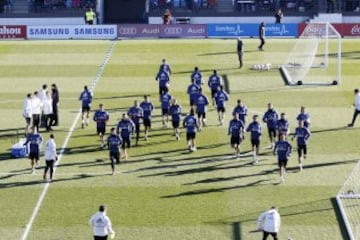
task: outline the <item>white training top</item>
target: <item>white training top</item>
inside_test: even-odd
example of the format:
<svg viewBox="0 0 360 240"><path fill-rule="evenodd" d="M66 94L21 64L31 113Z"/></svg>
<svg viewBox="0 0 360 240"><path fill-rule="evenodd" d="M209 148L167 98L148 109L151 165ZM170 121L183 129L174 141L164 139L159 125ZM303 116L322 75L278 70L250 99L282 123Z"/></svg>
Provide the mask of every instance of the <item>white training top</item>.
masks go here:
<svg viewBox="0 0 360 240"><path fill-rule="evenodd" d="M43 102L43 113L46 115L52 114L53 112L53 108L52 104L53 100L52 100L51 96L46 96L46 97Z"/></svg>
<svg viewBox="0 0 360 240"><path fill-rule="evenodd" d="M31 103L32 101L32 114L41 114L41 109L42 105L40 99L37 97L33 97Z"/></svg>
<svg viewBox="0 0 360 240"><path fill-rule="evenodd" d="M56 144L54 140L55 139L50 138L46 143L45 146L45 160L55 160L57 156L56 149Z"/></svg>
<svg viewBox="0 0 360 240"><path fill-rule="evenodd" d="M94 236L106 236L110 233L114 233L113 229L112 228L110 219L106 216L105 212L98 212L92 216L89 221L89 226L90 224L93 228L93 232Z"/></svg>
<svg viewBox="0 0 360 240"><path fill-rule="evenodd" d="M274 233L279 231L281 223L281 219L279 214L276 209L271 209L261 214L258 219L258 229L261 229L267 232Z"/></svg>
<svg viewBox="0 0 360 240"><path fill-rule="evenodd" d="M355 108L356 110L360 110L360 93L357 93L355 96L355 104L354 102Z"/></svg>
<svg viewBox="0 0 360 240"><path fill-rule="evenodd" d="M27 118L31 118L32 114L32 102L31 98L27 98L27 96L24 101L23 112L23 116Z"/></svg>
<svg viewBox="0 0 360 240"><path fill-rule="evenodd" d="M40 101L43 102L45 100L46 96L46 90L45 89L41 89L38 94Z"/></svg>

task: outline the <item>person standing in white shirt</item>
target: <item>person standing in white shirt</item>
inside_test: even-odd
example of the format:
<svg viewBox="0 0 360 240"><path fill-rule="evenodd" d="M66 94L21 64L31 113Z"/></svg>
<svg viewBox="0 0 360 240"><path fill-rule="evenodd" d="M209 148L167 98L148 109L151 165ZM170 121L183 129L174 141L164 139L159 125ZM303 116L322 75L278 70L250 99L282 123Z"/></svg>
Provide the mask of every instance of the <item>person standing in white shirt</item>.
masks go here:
<svg viewBox="0 0 360 240"><path fill-rule="evenodd" d="M58 158L56 150L56 145L53 134L50 134L50 138L48 140L45 145L45 156L46 166L44 172L43 179L49 181L51 181L53 177L54 165ZM47 179L47 173L50 168L50 177L51 178Z"/></svg>
<svg viewBox="0 0 360 240"><path fill-rule="evenodd" d="M38 94L41 104L41 106L43 106L46 99L46 95L47 89L48 88L47 84L43 84L42 87L39 92L39 96ZM46 119L45 115L43 111L43 110L42 108L40 119L40 127L44 128L45 126L46 128L46 122L45 124Z"/></svg>
<svg viewBox="0 0 360 240"><path fill-rule="evenodd" d="M43 101L42 116L46 117L45 118L45 125L46 131L52 131L51 124L53 117L53 102L52 97L49 91L47 91L46 94L45 98Z"/></svg>
<svg viewBox="0 0 360 240"><path fill-rule="evenodd" d="M33 95L31 103L32 103L32 113L33 127L35 128L36 132L39 132L40 116L42 107L41 102L38 96L38 92L36 90Z"/></svg>
<svg viewBox="0 0 360 240"><path fill-rule="evenodd" d="M93 226L93 230L94 240L107 240L109 233L111 234L111 239L113 239L115 235L115 232L113 231L110 218L106 215L106 208L103 204L99 206L99 211L92 216L89 221L89 225Z"/></svg>
<svg viewBox="0 0 360 240"><path fill-rule="evenodd" d="M24 98L23 111L23 117L24 117L26 122L25 131L25 136L27 136L29 132L29 128L31 123L32 115L32 98L31 93L28 93L25 99Z"/></svg>
<svg viewBox="0 0 360 240"><path fill-rule="evenodd" d="M278 240L278 233L280 229L281 221L281 219L277 209L274 205L271 209L267 211L262 213L258 218L258 223L257 221L258 229L259 231L263 231L263 240L266 240L270 234L272 236L274 240Z"/></svg>
<svg viewBox="0 0 360 240"><path fill-rule="evenodd" d="M352 121L349 125L348 123L348 127L353 127L354 124L358 114L360 113L360 96L359 89L355 89L354 91L355 97L354 108L355 108L352 120Z"/></svg>

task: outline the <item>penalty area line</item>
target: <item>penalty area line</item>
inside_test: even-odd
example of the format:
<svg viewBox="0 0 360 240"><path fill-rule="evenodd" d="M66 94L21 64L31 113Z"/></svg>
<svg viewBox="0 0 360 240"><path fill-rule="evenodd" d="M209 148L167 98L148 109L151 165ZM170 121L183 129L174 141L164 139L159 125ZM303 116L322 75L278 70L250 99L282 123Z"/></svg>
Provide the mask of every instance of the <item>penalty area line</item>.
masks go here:
<svg viewBox="0 0 360 240"><path fill-rule="evenodd" d="M29 221L26 225L26 227L21 239L26 240L28 236L37 215L44 199L48 190L50 186L50 182L46 182L44 186L43 190L40 195ZM71 127L61 148L58 155L58 160L55 164L54 173L55 175L57 167L59 165L62 157L69 141L75 129L77 123L81 115L81 108L80 108L76 117L73 122ZM95 77L93 80L90 90L93 92L108 62L113 51L115 45L115 41L114 40L111 44Z"/></svg>

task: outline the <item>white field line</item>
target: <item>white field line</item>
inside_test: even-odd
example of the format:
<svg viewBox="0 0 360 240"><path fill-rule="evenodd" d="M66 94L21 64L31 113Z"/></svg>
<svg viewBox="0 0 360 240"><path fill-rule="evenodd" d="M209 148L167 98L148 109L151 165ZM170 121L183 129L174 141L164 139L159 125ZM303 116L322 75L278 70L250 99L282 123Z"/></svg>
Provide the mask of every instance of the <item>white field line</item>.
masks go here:
<svg viewBox="0 0 360 240"><path fill-rule="evenodd" d="M29 221L26 226L25 230L22 236L22 240L26 240L33 224L40 208L43 201L50 186L50 183L45 183L43 190L37 202ZM113 51L115 45L115 41L113 41L110 46L106 54L102 64L99 69L92 83L90 90L93 92L104 70L106 65L108 62ZM68 134L65 139L60 151L58 155L58 160L55 164L54 173L55 175L57 167L60 163L61 159L63 155L69 140L71 138L72 134L75 129L76 125L81 114L81 109L79 109L79 111L74 121L73 122Z"/></svg>

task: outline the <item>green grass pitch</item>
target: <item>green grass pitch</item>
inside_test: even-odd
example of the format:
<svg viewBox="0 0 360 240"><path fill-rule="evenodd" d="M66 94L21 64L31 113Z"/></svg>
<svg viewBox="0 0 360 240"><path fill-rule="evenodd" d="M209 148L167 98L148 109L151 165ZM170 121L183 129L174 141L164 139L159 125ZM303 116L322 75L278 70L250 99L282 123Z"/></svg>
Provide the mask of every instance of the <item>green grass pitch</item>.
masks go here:
<svg viewBox="0 0 360 240"><path fill-rule="evenodd" d="M106 204L118 239L135 240L152 239L157 240L180 239L199 240L206 239L216 240L261 239L261 234L254 231L258 214L276 204L282 217L281 240L289 236L297 240L320 239L346 239L343 224L338 214L334 197L359 159L359 122L352 130L345 127L352 117L353 90L360 82L358 39L343 39L342 82L340 86L311 86L291 87L285 86L277 69L261 72L248 70L253 64L270 62L274 67L282 63L296 40L268 39L264 52L256 52L258 40L245 39L244 69L238 70L235 40L194 39L176 40L158 40L126 40L116 41L111 57L94 90L93 110L102 102L110 114L109 126L114 126L124 111L131 106L135 99L142 100L143 94L149 94L156 107L152 130L148 141L141 140L138 147L129 149L129 158L117 167L117 175L111 176L107 150L100 150L94 123L82 130L78 121L56 171L55 179L48 189L28 236L28 240L91 239L93 230L86 224L100 204ZM39 90L42 84L57 83L60 91L60 125L54 132L57 144L60 150L78 113L80 105L78 97L84 85L91 85L112 42L108 41L5 41L0 43L0 171L0 239L21 239L44 186L42 178L44 158L35 174L30 174L30 162L26 159L10 159L10 148L17 135L23 134L22 106L26 93ZM291 157L285 183L279 186L276 159L267 148L269 143L265 124L261 147L260 165L252 166L250 156L245 154L250 150L249 135L240 147L244 155L236 160L227 135L227 124L219 127L214 107L209 107L207 127L197 135L198 151L190 154L186 148L185 134L178 143L172 133L172 128L162 128L158 100L158 86L154 76L163 57L172 65L171 94L177 98L186 113L189 109L186 88L189 83L190 72L198 65L206 80L214 68L222 75L226 74L229 80L230 94L226 116L227 123L238 98L242 99L249 109L248 123L252 115L264 113L268 102L272 102L278 111L287 113L293 131L296 125L295 119L301 105L305 105L311 115L313 135L309 143L309 152L303 173L298 171L296 151ZM44 138L48 138L49 133L42 133ZM209 96L209 89L205 87L205 93Z"/></svg>

